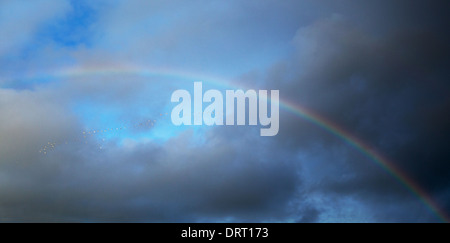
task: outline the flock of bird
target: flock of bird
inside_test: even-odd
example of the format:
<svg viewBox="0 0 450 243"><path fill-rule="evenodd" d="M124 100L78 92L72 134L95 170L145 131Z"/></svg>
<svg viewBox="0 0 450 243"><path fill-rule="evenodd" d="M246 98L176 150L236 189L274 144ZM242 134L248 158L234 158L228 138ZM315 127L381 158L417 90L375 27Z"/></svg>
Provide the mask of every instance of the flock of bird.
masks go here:
<svg viewBox="0 0 450 243"><path fill-rule="evenodd" d="M81 132L77 138L70 141L68 140L61 142L47 142L39 151L40 154L45 155L55 150L58 146L65 145L76 142L79 143L79 142L87 144L89 140L87 139L94 136L99 136L103 135L105 136L126 130L132 129L147 128L152 127L156 124L156 120L147 120L144 122L137 123L129 126L124 126L113 128L93 130L89 130ZM100 151L104 147L99 146ZM160 114L161 118L164 114ZM102 141L104 142L105 140L103 137ZM169 115L166 112L165 115Z"/></svg>

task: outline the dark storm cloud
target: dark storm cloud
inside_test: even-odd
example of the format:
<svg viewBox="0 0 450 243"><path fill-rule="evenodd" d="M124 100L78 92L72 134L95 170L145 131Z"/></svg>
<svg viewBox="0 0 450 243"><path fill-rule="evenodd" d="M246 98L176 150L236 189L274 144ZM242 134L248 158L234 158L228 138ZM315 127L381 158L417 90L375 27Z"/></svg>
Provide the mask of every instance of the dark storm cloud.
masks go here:
<svg viewBox="0 0 450 243"><path fill-rule="evenodd" d="M450 158L446 145L450 135L448 127L449 79L450 50L449 45L448 20L443 22L438 3L413 2L405 6L403 18L387 27L388 31L381 35L372 33L342 15L336 15L299 30L293 42L297 51L290 62L284 62L272 70L269 80L269 87L279 87L288 98L309 107L349 130L388 155L401 168L433 195L441 205L449 211L448 196L450 169L448 162ZM387 176L385 172L365 163L372 163L350 150L345 157L345 163L331 156L324 165L335 167L339 174L344 172L343 168L350 166L351 176L345 180L335 177L321 183L318 189L335 194L359 197L369 205L373 203L374 209L382 212L387 205L379 202L394 200L400 205L416 208L421 205L411 205L413 200L404 188ZM280 136L281 141L293 141L297 148L311 147L318 142L324 144L328 150L336 144L336 140L312 130L310 126L293 118L284 120ZM401 211L391 218L378 214L379 220L419 220L405 211L404 215ZM409 19L413 16L420 16L420 24L412 24L418 21L404 22L404 18Z"/></svg>

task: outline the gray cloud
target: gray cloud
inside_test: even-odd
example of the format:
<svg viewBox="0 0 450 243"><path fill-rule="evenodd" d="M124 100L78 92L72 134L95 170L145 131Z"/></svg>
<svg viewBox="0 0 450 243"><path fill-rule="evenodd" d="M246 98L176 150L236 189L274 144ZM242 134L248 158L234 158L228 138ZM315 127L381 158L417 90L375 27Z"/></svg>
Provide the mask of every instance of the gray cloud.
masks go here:
<svg viewBox="0 0 450 243"><path fill-rule="evenodd" d="M112 141L101 151L94 138L80 142L76 142L77 131L83 130L65 110L45 99L48 95L28 91L20 92L1 90L0 114L3 119L0 127L2 150L1 168L2 176L1 194L2 220L7 221L194 221L200 220L208 221L232 219L238 221L285 220L291 217L286 208L292 196L296 195L299 184L295 163L288 157L281 160L274 149L261 154L262 146L254 137L248 137L241 141L230 144L223 138L212 131L207 137L209 144L199 145L191 144L195 138L192 133L188 132L161 145L152 142L140 143L126 141L121 146ZM70 140L70 145L63 144L53 151L49 151L47 155L39 154L38 150L50 139L57 139ZM244 144L255 144L252 149L246 148Z"/></svg>

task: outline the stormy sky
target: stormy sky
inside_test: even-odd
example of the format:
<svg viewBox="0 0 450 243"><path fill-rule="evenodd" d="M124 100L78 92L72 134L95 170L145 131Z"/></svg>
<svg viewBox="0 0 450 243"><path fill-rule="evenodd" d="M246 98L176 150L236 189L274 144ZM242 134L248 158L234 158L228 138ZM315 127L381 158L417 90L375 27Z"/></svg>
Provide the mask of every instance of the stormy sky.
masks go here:
<svg viewBox="0 0 450 243"><path fill-rule="evenodd" d="M441 222L450 212L450 115L450 26L448 1L402 0L345 0L337 1L287 0L211 1L113 0L0 0L0 222ZM223 79L237 87L280 91L280 98L313 111L338 126L387 158L425 192L439 209L437 213L407 188L402 181L389 173L372 159L340 137L281 107L279 135L261 138L258 126L174 126L170 120L172 92L178 89L192 90L194 81L202 81L205 89L225 90ZM153 73L131 72L129 67L166 71Z"/></svg>

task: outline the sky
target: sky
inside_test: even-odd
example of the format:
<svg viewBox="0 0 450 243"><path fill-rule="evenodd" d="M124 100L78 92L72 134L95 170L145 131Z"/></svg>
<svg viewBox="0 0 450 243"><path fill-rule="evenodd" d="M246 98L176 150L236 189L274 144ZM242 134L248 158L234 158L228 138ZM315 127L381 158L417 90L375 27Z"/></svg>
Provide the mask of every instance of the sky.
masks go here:
<svg viewBox="0 0 450 243"><path fill-rule="evenodd" d="M450 96L450 26L448 1L402 0L343 0L339 1L287 0L210 1L149 0L0 0L0 222L445 222L450 217L450 153L448 149ZM202 82L204 89L280 90L280 133L271 137L261 137L259 126L174 126L170 118L172 109L171 94L178 89L193 91L194 82ZM302 107L316 115L311 118L291 107ZM341 134L330 125L341 128ZM374 155L385 158L380 162Z"/></svg>

